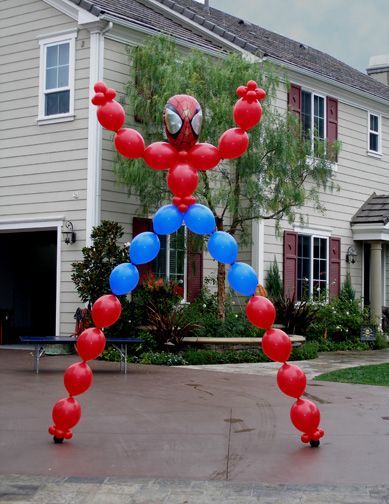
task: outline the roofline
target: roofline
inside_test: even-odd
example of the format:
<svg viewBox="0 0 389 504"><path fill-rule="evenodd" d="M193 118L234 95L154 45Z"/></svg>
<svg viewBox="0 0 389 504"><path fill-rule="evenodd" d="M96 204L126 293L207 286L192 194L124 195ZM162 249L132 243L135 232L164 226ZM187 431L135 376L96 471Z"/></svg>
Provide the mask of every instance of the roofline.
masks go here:
<svg viewBox="0 0 389 504"><path fill-rule="evenodd" d="M267 56L266 59L278 65L281 65L287 68L295 71L309 77L314 77L322 82L329 83L347 91L350 91L359 95L366 98L372 99L380 103L385 105L389 105L389 100L379 97L371 93L364 91L359 88L345 84L330 78L309 70L273 57Z"/></svg>
<svg viewBox="0 0 389 504"><path fill-rule="evenodd" d="M197 30L201 32L205 32L209 35L216 41L236 51L252 56L253 52L237 45L222 36L192 20L186 16L170 8L166 5L156 0L136 0L144 5L151 6L156 10L163 13L168 13L174 18L189 25ZM247 45L252 45L253 50L255 46L245 41ZM217 25L209 21L209 23L216 27ZM259 48L255 48L256 50L260 51ZM225 32L224 28L222 32ZM193 16L196 17L196 14Z"/></svg>
<svg viewBox="0 0 389 504"><path fill-rule="evenodd" d="M163 33L163 31L157 29L145 24L139 22L131 21L119 18L115 15L107 14L103 14L99 16L99 19L109 21L121 26L133 29L138 32L150 35L155 35L155 33ZM198 44L187 41L183 38L173 36L179 45L192 49L195 48L200 49L204 52L212 56L223 58L227 55L220 50L210 48L205 45L200 47Z"/></svg>
<svg viewBox="0 0 389 504"><path fill-rule="evenodd" d="M266 56L267 60L295 71L307 76L315 78L323 82L332 84L342 89L356 93L363 97L375 100L379 103L387 105L389 104L389 100L379 97L374 94L364 91L359 88L345 84L333 79L321 75L321 74L287 62L283 60L270 56ZM251 51L248 51L237 45L227 40L222 36L218 35L211 30L193 21L184 15L177 12L171 9L166 5L155 0L137 0L145 5L149 4L161 11L170 13L174 17L190 25L195 27L199 30L208 34L219 42L223 42L227 46L239 52L249 54L250 57L254 56L260 59L260 56L256 55ZM257 51L264 53L258 48L256 48ZM209 22L216 26L215 23Z"/></svg>

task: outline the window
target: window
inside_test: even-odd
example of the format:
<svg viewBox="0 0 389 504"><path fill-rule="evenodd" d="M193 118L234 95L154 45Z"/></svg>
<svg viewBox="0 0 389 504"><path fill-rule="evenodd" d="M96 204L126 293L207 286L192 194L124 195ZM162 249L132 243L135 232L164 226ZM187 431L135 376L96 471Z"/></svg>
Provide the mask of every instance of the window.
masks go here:
<svg viewBox="0 0 389 504"><path fill-rule="evenodd" d="M338 140L338 100L328 96L326 97L312 91L304 90L299 86L292 84L289 91L288 98L288 108L300 118L303 136L311 142L311 152L313 156L326 152L329 159L336 161L336 152L332 147L334 142Z"/></svg>
<svg viewBox="0 0 389 504"><path fill-rule="evenodd" d="M182 287L184 301L187 297L186 292L186 248L185 243L186 239L185 232L185 228L182 226L176 233L166 236L159 236L161 247L158 257L152 262L152 271L156 276L168 279L173 281L177 284Z"/></svg>
<svg viewBox="0 0 389 504"><path fill-rule="evenodd" d="M298 235L297 275L297 300L302 300L310 297L317 299L328 290L328 239L323 237L304 235Z"/></svg>
<svg viewBox="0 0 389 504"><path fill-rule="evenodd" d="M298 233L294 231L285 231L283 247L283 278L284 296L289 299L301 300L310 297L317 299L325 292L329 292L329 298L339 295L340 290L341 256L341 240L337 237L330 236L330 231L324 230L312 230L307 228Z"/></svg>
<svg viewBox="0 0 389 504"><path fill-rule="evenodd" d="M76 31L72 33L68 33L40 40L41 51L40 72L40 86L39 113L38 122L53 122L57 120L70 120L74 118L74 71L75 45Z"/></svg>
<svg viewBox="0 0 389 504"><path fill-rule="evenodd" d="M307 91L302 91L301 114L303 135L305 139L310 140L313 155L318 155L323 149L325 137L325 101L323 97Z"/></svg>
<svg viewBox="0 0 389 504"><path fill-rule="evenodd" d="M369 123L369 127L368 148L369 152L380 154L381 149L380 146L380 116L375 114L369 113L368 118Z"/></svg>

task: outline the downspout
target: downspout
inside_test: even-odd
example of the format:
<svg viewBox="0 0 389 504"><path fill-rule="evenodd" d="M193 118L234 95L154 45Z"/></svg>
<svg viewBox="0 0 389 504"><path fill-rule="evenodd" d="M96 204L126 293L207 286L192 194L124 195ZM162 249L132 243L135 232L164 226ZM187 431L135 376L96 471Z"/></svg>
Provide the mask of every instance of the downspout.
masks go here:
<svg viewBox="0 0 389 504"><path fill-rule="evenodd" d="M96 110L91 101L93 94L93 87L96 82L103 79L104 57L104 35L113 28L113 24L111 20L103 30L98 29L100 28L90 30L90 65L89 88L89 104L88 127L88 158L87 181L86 222L86 247L92 244L91 237L92 229L100 223L101 207L102 145L102 130L96 118Z"/></svg>

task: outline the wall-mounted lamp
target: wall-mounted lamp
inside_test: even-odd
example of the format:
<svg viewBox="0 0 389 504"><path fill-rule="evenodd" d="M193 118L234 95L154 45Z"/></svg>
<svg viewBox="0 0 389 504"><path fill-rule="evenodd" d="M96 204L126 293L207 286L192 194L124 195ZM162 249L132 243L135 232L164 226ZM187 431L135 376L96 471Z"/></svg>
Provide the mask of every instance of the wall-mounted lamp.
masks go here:
<svg viewBox="0 0 389 504"><path fill-rule="evenodd" d="M64 241L66 244L75 243L76 241L76 234L73 229L73 225L71 221L65 221L63 228L62 233L64 237Z"/></svg>
<svg viewBox="0 0 389 504"><path fill-rule="evenodd" d="M349 246L346 255L346 262L349 263L354 264L356 261L357 253L354 247L353 246Z"/></svg>

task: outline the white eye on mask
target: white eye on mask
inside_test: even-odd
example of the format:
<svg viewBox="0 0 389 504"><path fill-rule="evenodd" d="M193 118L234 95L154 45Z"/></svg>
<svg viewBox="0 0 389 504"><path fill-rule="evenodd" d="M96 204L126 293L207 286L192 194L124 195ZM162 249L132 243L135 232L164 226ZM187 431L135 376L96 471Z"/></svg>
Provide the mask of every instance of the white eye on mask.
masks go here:
<svg viewBox="0 0 389 504"><path fill-rule="evenodd" d="M203 116L201 108L195 115L192 120L191 123L191 125L195 134L198 136L200 132Z"/></svg>
<svg viewBox="0 0 389 504"><path fill-rule="evenodd" d="M168 132L173 135L178 133L180 130L182 126L183 122L180 116L173 110L167 105L165 109L165 122Z"/></svg>

